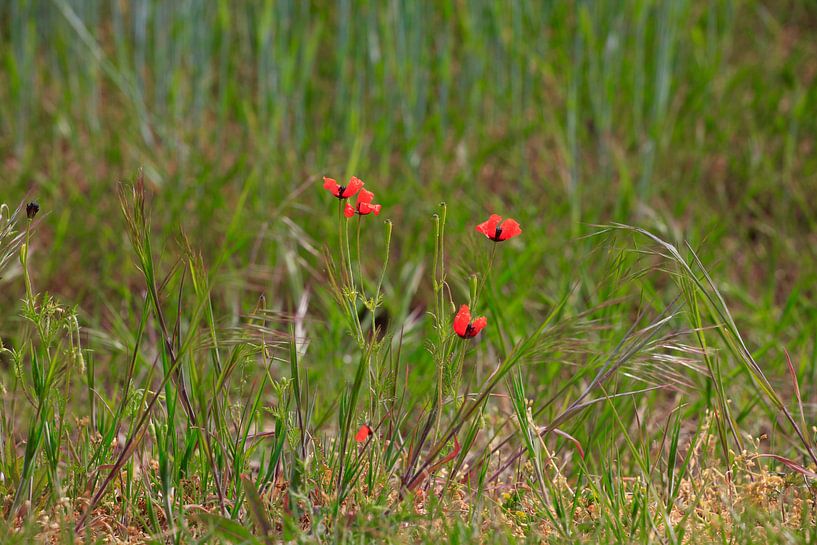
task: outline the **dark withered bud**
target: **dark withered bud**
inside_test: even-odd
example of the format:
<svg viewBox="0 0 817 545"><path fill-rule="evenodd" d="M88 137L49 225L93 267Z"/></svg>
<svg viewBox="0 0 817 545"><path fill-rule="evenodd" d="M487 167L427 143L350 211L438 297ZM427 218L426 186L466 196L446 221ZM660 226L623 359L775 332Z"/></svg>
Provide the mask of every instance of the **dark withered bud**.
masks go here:
<svg viewBox="0 0 817 545"><path fill-rule="evenodd" d="M40 210L40 206L36 201L32 201L27 204L26 209L26 214L28 219L33 219Z"/></svg>

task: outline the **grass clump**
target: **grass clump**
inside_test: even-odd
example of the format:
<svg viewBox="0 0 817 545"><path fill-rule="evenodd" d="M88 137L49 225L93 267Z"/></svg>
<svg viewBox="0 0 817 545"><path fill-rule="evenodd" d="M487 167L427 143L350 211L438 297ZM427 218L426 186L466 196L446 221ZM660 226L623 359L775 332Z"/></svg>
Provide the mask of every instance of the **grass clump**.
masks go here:
<svg viewBox="0 0 817 545"><path fill-rule="evenodd" d="M508 253L520 250L522 244L484 240L483 271L458 281L446 269L446 204L432 220L435 245L432 272L433 301L422 347L433 366L426 370L405 360L405 325L381 321L393 225L385 221L386 255L373 279L362 273L367 238L376 234L373 216L343 212L348 196L338 197L337 234L323 252L329 288L347 333L341 337L349 377L327 397L309 372L312 340L327 335L309 324L303 307L288 315L270 312L263 296L236 326L225 328L214 313L212 275L183 234L179 238L180 259L167 273L156 270L150 227L149 200L141 174L132 187L122 186L121 204L136 262L145 279L142 313L126 353L130 363L114 396L106 400L98 389L95 353L83 349L77 313L34 291L30 276L31 219L25 220L25 241L18 249L26 291L21 310L30 331L20 349L4 349L15 369L4 443L14 445L17 421L29 421L24 450L4 449L4 478L16 485L5 501L6 523L15 535L69 540L113 536L125 540L262 542L299 536L312 541L346 541L361 533L401 541L429 540L443 532L458 532L470 539L487 530L492 539L605 540L714 540L725 531L743 541L801 532L813 518L810 482L817 474L812 463L765 449L762 441L742 431L725 395L727 387L716 362L722 346L741 358L740 334L719 291L690 247L687 259L675 247L646 231L617 224L601 232L620 286L641 284L646 274L672 275L679 295L660 310L645 304L629 325L608 323L610 308L624 303L617 299L575 315L567 307L577 288L570 285L541 322L519 337L502 326L503 287L495 277ZM742 368L764 398L769 416L784 415L803 455L811 453L811 439L755 361ZM570 378L548 388L529 384L535 368L559 358L581 363ZM625 241L617 233L646 238L652 245L635 252L611 252ZM701 382L712 393L694 398L699 416L683 400ZM670 412L644 413L648 400L672 400ZM469 307L499 310L479 319L467 312ZM456 314L455 292L467 301ZM781 465L776 473L763 464L768 459ZM770 518L770 501L781 510ZM66 418L70 401L74 422Z"/></svg>

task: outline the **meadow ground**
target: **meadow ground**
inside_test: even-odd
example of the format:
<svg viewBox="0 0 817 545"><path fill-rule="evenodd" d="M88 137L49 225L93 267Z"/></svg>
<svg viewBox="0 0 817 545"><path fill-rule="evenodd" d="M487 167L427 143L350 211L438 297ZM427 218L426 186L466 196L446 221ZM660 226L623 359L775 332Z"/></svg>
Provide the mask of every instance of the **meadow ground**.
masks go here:
<svg viewBox="0 0 817 545"><path fill-rule="evenodd" d="M230 1L13 0L0 3L0 444L0 543L267 543L274 542L511 543L814 543L817 441L817 196L817 7L808 0L438 1ZM496 243L474 228L494 213L519 221L522 233ZM340 200L326 175L345 185L356 175L383 208L375 216L358 196ZM455 318L466 303L473 316Z"/></svg>

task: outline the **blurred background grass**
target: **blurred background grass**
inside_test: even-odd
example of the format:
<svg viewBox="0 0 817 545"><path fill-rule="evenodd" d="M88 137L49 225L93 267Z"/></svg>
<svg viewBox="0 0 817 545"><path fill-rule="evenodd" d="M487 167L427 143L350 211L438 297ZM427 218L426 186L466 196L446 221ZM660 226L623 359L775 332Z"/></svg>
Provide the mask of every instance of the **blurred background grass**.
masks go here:
<svg viewBox="0 0 817 545"><path fill-rule="evenodd" d="M115 188L143 169L153 197L153 229L164 270L176 261L180 225L211 266L222 252L228 256L213 272L220 317L235 324L263 292L273 310L292 311L305 292L316 293L309 312L337 327L315 330L319 340L342 340L341 320L324 289L320 251L333 227L335 204L319 187L320 176L364 178L395 225L391 268L386 288L387 319L401 324L422 317L430 287L429 259L433 248L431 216L440 200L447 202L455 294L466 294L465 265L482 250L472 226L494 212L518 218L525 230L518 251L509 252L499 276L500 291L489 301L508 328L524 330L577 278L585 286L569 305L578 312L617 295L593 240L581 237L614 220L646 227L671 241L690 240L726 295L750 343L775 377L786 377L781 347L791 350L805 392L817 383L815 268L817 76L817 7L810 1L700 0L596 2L492 1L215 1L17 0L0 4L0 153L0 202L15 204L29 195L39 200L45 216L36 238L32 265L36 287L79 307L82 322L102 339L123 338L140 313L144 286L131 257ZM0 337L13 344L23 283L17 269L0 279ZM642 297L658 305L677 295L660 276L641 283ZM364 244L375 272L384 243L373 226ZM626 308L635 311L638 300L609 318L628 326ZM423 360L422 342L413 348L416 359Z"/></svg>
<svg viewBox="0 0 817 545"><path fill-rule="evenodd" d="M333 415L344 379L354 373L357 345L345 332L344 318L325 286L324 245L333 246L336 203L319 185L322 176L362 178L385 207L380 218L366 218L363 268L372 278L382 261L384 217L395 222L381 324L401 334L402 359L413 398L405 408L419 422L423 404L432 395L434 362L426 347L434 245L432 217L442 200L448 203L448 276L456 303L467 299L469 274L481 269L487 246L472 229L491 212L516 217L525 229L522 237L502 245L499 263L478 313L489 315L490 325L468 355L465 384L480 384L509 346L531 332L573 285L552 333L519 363L520 400L533 399L537 426L551 421L599 370L647 336L634 329L648 324L684 291L675 267L655 256L627 250L654 250L642 237L588 237L600 223L621 222L648 229L681 247L689 240L728 302L747 345L782 397L794 406L783 349L790 352L804 402L805 421L813 422L817 402L817 4L808 0L654 0L552 2L534 0L13 0L0 3L0 202L12 205L35 197L43 207L30 256L35 291L49 291L67 305L77 305L89 369L85 390L66 386L65 435L87 450L91 443L78 420L94 414L95 399L115 408L127 390L126 369L132 364L135 391L150 390L156 379L150 370L161 345L152 321L132 357L145 298L144 276L136 269L116 191L142 168L151 194L153 244L160 278L169 273L182 254L179 242L184 234L202 254L211 275L219 338L227 347L262 293L271 315L288 317L308 303L308 321L298 323L308 390L318 394L311 428L320 443ZM698 325L687 306L668 325L662 335L621 358L626 363L606 387L611 394L659 385L673 388L626 396L587 409L564 426L586 451L586 475L635 476L654 445L663 443L675 412L682 443L703 424L705 412L726 407L718 388L725 388L737 430L768 435L758 449L810 463L721 330L706 331L719 377L715 380L705 371L689 328ZM14 484L30 408L20 390L24 374L0 358L0 387L8 387L3 418L4 472ZM0 339L25 355L29 336L20 303L24 287L19 264L4 270L0 279ZM256 357L238 361L239 373L221 393L225 407L241 407L264 372ZM212 357L206 345L183 365L198 400L211 396ZM190 288L175 277L166 291L169 323L189 319ZM506 434L505 417L513 412L499 391L483 417L482 444L490 434ZM71 495L83 494L87 473L112 460L115 448L68 469ZM160 427L167 414L167 436L195 438L197 427L167 407L150 418ZM191 453L172 445L166 487L181 487ZM570 460L575 447L562 437L550 439L566 461L568 480L589 478ZM240 475L251 466L241 451L239 456L217 450L215 463ZM109 446L121 423L101 412L95 429L108 435ZM162 434L157 432L141 445L151 455L163 459ZM675 457L656 455L656 466L666 463L671 491ZM248 418L260 430L270 423L262 410ZM276 407L275 393L262 388L264 407ZM285 364L273 363L272 378L289 375ZM37 466L39 491L47 490L43 464ZM232 431L220 429L223 444L230 444ZM240 497L240 487L228 488L228 496ZM642 476L663 483L651 470Z"/></svg>

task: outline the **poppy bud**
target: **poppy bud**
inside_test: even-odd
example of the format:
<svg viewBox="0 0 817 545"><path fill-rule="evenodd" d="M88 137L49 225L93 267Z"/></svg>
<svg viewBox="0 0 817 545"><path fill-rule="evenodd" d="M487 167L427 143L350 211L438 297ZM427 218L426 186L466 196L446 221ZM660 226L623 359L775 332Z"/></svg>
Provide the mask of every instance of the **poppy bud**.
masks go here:
<svg viewBox="0 0 817 545"><path fill-rule="evenodd" d="M31 201L26 206L26 214L28 219L33 219L40 210L40 205L35 201Z"/></svg>

